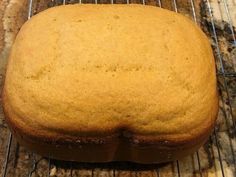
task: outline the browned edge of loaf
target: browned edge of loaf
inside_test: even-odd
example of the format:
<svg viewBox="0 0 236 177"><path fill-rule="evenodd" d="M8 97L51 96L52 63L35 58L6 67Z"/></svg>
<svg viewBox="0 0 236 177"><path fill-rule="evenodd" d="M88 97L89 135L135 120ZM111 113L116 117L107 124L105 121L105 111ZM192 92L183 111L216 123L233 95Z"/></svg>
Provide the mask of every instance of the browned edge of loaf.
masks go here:
<svg viewBox="0 0 236 177"><path fill-rule="evenodd" d="M128 161L147 164L150 163L161 163L171 161L182 158L184 156L192 154L206 142L210 135L215 124L215 121L199 134L188 139L168 140L161 139L153 141L153 139L142 136L136 135L131 132L127 132L123 131L114 133L108 136L100 137L81 137L73 136L69 138L61 136L48 137L47 135L41 136L33 133L29 130L27 128L21 127L14 122L14 117L9 117L9 108L5 99L4 89L2 94L3 102L3 109L5 117L10 129L20 144L37 153L44 156L54 158L54 159L75 161L84 162L100 162L123 161ZM218 110L219 104L216 105L216 110ZM217 113L214 117L216 120Z"/></svg>

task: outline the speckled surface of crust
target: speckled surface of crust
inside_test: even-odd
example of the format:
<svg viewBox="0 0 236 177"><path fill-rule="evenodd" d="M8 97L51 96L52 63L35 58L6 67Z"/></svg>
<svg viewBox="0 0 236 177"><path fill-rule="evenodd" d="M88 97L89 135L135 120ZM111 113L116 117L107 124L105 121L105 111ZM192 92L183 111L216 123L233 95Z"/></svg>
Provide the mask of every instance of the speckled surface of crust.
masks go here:
<svg viewBox="0 0 236 177"><path fill-rule="evenodd" d="M9 60L4 91L4 107L8 122L12 128L26 136L49 142L77 142L78 146L83 139L88 143L93 143L93 139L102 139L113 134L133 141L129 144L146 145L151 145L165 142L173 145L172 149L180 145L193 144L197 137L208 136L214 123L218 109L218 102L214 61L210 45L207 38L199 28L187 18L169 11L153 7L134 5L69 5L64 7L52 8L36 15L23 26L19 33L13 46ZM199 142L191 148L200 146L206 138L201 138ZM116 156L114 149L118 147L113 144L113 153L109 160Z"/></svg>

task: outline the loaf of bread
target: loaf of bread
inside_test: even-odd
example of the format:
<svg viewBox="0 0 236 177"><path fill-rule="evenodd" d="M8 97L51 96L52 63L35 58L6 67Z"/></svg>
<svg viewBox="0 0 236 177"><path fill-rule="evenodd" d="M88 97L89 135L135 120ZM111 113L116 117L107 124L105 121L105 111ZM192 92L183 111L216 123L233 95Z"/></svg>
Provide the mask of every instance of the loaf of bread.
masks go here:
<svg viewBox="0 0 236 177"><path fill-rule="evenodd" d="M4 110L9 127L20 143L40 154L58 159L88 162L129 161L144 163L157 163L170 161L192 153L198 149L208 138L214 125L218 110L218 100L216 82L215 64L210 44L203 32L188 18L176 13L156 7L137 5L67 5L48 9L34 16L23 25L15 41L10 54L3 93Z"/></svg>

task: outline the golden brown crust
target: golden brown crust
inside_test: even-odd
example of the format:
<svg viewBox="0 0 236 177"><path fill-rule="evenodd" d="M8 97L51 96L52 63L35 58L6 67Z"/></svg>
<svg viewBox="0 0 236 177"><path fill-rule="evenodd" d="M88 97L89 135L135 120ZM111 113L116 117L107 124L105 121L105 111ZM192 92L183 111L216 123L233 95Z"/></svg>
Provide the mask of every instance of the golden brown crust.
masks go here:
<svg viewBox="0 0 236 177"><path fill-rule="evenodd" d="M48 140L45 135L45 137L38 137L29 133L24 130L26 129L21 129L8 118L7 114L5 114L7 122L9 125L11 130L19 142L26 147L33 151L45 156L57 159L63 160L67 160L83 162L100 162L123 161L128 161L140 163L159 163L171 161L178 159L190 154L194 153L199 147L205 143L209 136L214 125L214 124L196 137L192 137L192 139L181 141L181 140L173 142L173 141L162 140L153 142L153 140L150 141L144 137L141 138L133 136L126 137L119 134L113 134L113 135L101 138L102 137L91 137L93 138L85 137L74 137L74 139L67 139L64 137L51 137Z"/></svg>
<svg viewBox="0 0 236 177"><path fill-rule="evenodd" d="M128 161L147 164L152 163L161 163L175 160L195 152L198 148L204 144L210 135L214 126L214 122L198 135L187 140L180 139L173 141L165 139L156 140L146 136L135 136L135 134L129 133L116 133L103 137L56 137L38 136L27 131L28 129L17 126L14 121L14 117L9 118L6 104L3 104L4 111L6 120L13 134L21 144L33 151L45 156L57 159L84 162L100 162L123 161ZM2 96L4 99L4 91ZM218 110L218 106L217 104L216 110ZM217 113L214 117L217 118Z"/></svg>
<svg viewBox="0 0 236 177"><path fill-rule="evenodd" d="M23 26L16 39L10 55L3 95L4 107L7 122L14 133L22 143L39 153L61 159L84 161L100 161L127 160L145 163L151 163L169 161L194 151L206 140L214 124L218 110L218 102L214 60L209 42L203 32L189 20L182 16L172 12L153 7L134 5L68 5L47 10L35 16ZM86 155L91 151L100 154L100 157ZM77 154L76 158L72 152ZM75 44L79 42L79 47Z"/></svg>

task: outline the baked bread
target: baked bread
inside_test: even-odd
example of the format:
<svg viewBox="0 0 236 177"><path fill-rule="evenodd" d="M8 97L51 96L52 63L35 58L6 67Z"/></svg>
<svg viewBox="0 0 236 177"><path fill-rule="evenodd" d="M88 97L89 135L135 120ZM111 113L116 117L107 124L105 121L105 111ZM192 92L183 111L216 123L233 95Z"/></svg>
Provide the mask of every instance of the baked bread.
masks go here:
<svg viewBox="0 0 236 177"><path fill-rule="evenodd" d="M23 25L16 39L11 51L8 64L3 95L3 102L6 119L10 128L20 143L43 155L58 159L90 162L123 161L131 161L143 163L159 163L173 160L192 153L206 141L214 125L218 110L218 99L216 85L215 65L211 47L206 36L190 19L176 13L156 7L137 5L67 5L48 9L34 16Z"/></svg>

